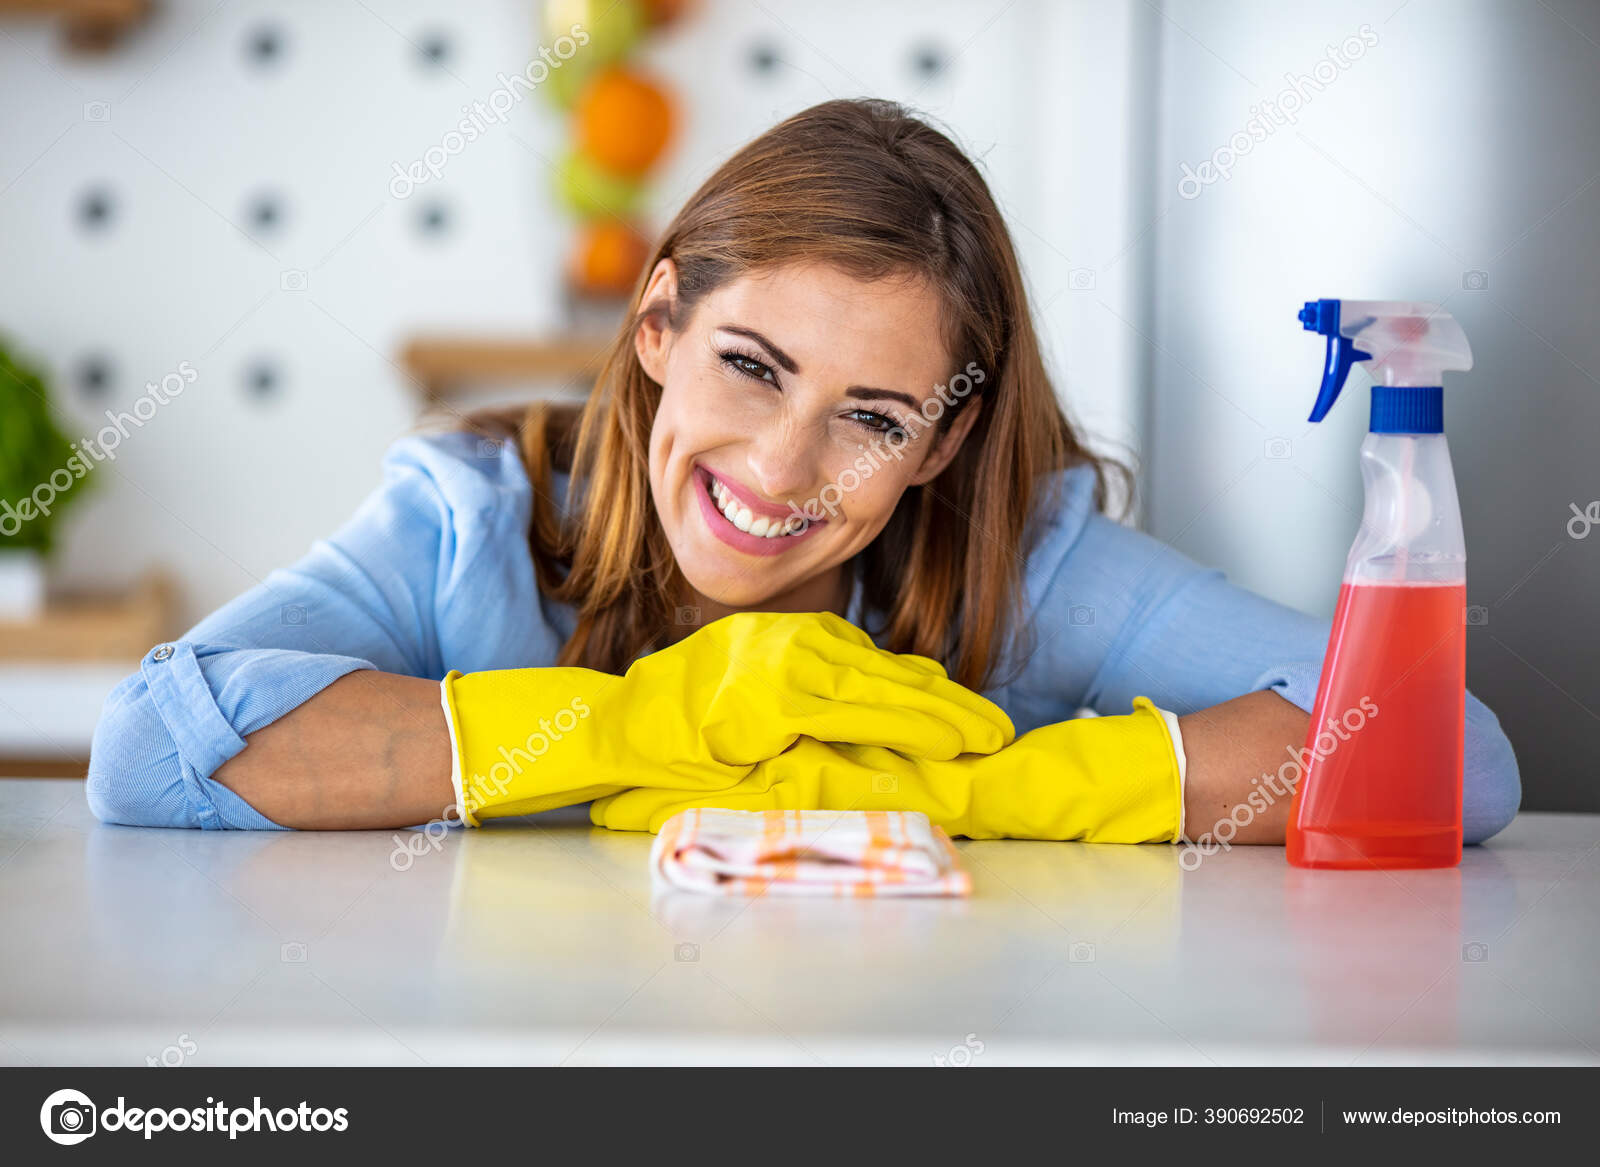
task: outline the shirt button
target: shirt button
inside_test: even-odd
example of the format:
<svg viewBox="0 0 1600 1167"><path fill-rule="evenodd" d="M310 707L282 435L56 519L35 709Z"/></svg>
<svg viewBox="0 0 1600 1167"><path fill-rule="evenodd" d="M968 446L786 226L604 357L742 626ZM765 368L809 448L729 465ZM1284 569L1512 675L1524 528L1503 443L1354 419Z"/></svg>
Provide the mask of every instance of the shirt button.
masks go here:
<svg viewBox="0 0 1600 1167"><path fill-rule="evenodd" d="M170 658L174 652L173 646L169 645L162 645L155 650L152 654L152 659L156 661L164 661Z"/></svg>

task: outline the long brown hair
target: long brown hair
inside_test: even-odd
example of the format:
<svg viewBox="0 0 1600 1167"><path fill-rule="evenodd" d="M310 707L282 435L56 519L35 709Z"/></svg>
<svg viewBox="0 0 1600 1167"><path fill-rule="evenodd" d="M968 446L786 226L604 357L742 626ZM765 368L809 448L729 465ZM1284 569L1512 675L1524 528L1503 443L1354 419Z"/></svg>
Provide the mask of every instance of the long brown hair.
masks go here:
<svg viewBox="0 0 1600 1167"><path fill-rule="evenodd" d="M648 314L665 313L668 325L681 325L706 293L743 275L797 261L824 262L860 279L918 275L941 295L945 341L959 369L974 361L985 377L938 420L941 430L978 396L984 404L958 455L934 481L907 489L882 534L859 555L867 605L886 616L885 628L868 630L892 650L939 659L953 678L974 689L988 688L1019 623L1025 528L1046 472L1080 464L1094 467L1097 506L1105 509L1110 476L1130 480L1123 466L1092 454L1060 407L1045 371L1019 267L1002 217L980 172L950 139L892 102L836 99L795 115L740 149L703 184L666 228L633 294L634 311L615 336L586 405L544 403L475 415L474 428L515 434L535 493L529 544L543 593L575 607L579 620L557 663L618 672L661 641L687 588L651 502L647 444L662 388L645 374L634 349L635 331ZM677 267L677 303L640 303L651 271L666 257ZM566 514L552 492L552 470L568 471L577 505Z"/></svg>

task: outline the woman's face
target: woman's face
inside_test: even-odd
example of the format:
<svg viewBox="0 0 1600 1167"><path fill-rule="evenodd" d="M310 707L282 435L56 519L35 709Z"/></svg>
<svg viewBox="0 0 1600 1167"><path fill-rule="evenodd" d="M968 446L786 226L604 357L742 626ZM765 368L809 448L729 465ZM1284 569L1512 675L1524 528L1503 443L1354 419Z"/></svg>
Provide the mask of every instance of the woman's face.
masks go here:
<svg viewBox="0 0 1600 1167"><path fill-rule="evenodd" d="M881 533L906 487L930 481L948 464L977 414L977 401L969 402L943 437L933 421L946 406L939 398L958 362L942 340L939 301L923 282L905 277L863 282L828 266L796 265L742 278L705 295L675 330L654 319L641 327L635 344L645 372L663 388L650 439L649 470L654 503L680 568L698 594L728 608L753 608L788 597L800 603L837 583L837 569ZM670 260L654 272L644 304L676 296L676 273Z"/></svg>

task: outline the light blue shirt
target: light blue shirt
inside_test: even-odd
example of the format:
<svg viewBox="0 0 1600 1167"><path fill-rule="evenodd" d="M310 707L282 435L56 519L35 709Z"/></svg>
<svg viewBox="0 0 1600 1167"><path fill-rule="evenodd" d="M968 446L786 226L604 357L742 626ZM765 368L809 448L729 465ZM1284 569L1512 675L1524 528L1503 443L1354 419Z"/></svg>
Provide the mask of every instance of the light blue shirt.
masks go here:
<svg viewBox="0 0 1600 1167"><path fill-rule="evenodd" d="M246 745L246 739L351 671L369 669L439 680L447 673L552 665L576 623L573 608L540 595L528 544L532 489L514 445L452 433L402 437L386 453L383 483L337 533L205 619L179 640L154 647L107 699L93 741L86 793L93 813L106 822L169 827L282 829L211 776ZM1136 694L1180 715L1267 688L1309 712L1315 695L1330 625L1241 589L1157 540L1095 512L1093 471L1080 466L1054 474L1035 513L1023 587L1032 651L1018 651L988 696L1007 711L1020 735L1088 708L1105 715L1127 713ZM1479 842L1509 824L1520 804L1520 779L1513 750L1490 709L1466 695L1464 837ZM847 615L869 631L881 625L864 607L859 580ZM553 488L564 498L565 476Z"/></svg>

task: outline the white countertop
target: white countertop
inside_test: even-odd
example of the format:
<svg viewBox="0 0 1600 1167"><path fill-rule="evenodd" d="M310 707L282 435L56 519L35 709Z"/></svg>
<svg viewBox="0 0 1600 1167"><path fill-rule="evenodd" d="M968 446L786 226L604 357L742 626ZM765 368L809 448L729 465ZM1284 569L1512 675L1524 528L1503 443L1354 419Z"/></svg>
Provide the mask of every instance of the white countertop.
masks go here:
<svg viewBox="0 0 1600 1167"><path fill-rule="evenodd" d="M80 781L0 780L0 1063L7 1064L589 1064L595 1063L1186 1064L1600 1063L1600 816L1526 814L1488 846L1469 849L1459 870L1403 873L1302 872L1287 867L1281 848L1237 848L1182 871L1174 849L1029 842L958 842L976 884L971 900L729 900L651 893L646 861L651 836L593 829L582 810L451 833L397 867L392 833L238 833L107 828L88 814Z"/></svg>

